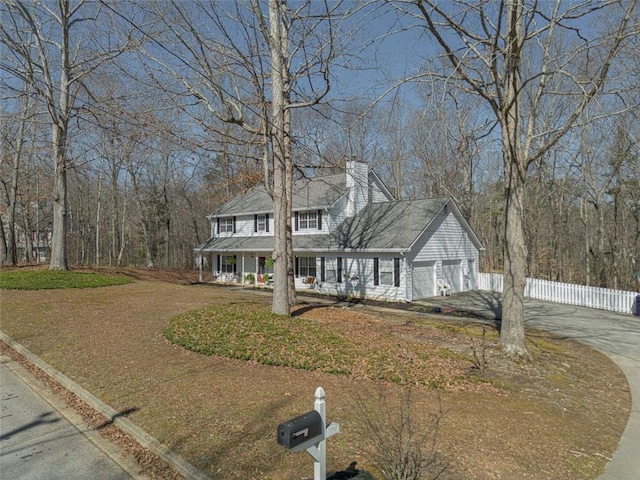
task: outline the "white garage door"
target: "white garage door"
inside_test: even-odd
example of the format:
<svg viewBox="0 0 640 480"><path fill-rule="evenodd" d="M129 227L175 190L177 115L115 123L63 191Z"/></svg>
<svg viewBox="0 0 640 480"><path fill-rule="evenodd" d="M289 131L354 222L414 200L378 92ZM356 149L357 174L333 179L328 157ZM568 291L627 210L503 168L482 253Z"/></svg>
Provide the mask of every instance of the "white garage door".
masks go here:
<svg viewBox="0 0 640 480"><path fill-rule="evenodd" d="M435 275L435 262L416 262L413 266L413 299L418 299L436 296Z"/></svg>
<svg viewBox="0 0 640 480"><path fill-rule="evenodd" d="M462 291L461 278L461 260L457 260L453 261L442 261L442 272L445 282L451 286L451 292L458 292Z"/></svg>

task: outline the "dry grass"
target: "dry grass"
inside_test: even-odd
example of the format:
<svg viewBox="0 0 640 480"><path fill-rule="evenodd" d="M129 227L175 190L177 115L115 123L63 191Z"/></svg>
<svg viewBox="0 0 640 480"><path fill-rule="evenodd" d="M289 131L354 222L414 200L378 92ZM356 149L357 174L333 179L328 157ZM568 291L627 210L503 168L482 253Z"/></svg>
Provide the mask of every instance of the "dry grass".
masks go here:
<svg viewBox="0 0 640 480"><path fill-rule="evenodd" d="M186 283L196 279L193 274L181 273L182 284L151 281L153 271L129 271L142 280L127 285L85 290L2 291L1 326L3 331L119 411L136 410L127 417L213 477L228 479L299 479L312 477L312 463L309 455L288 453L276 445L275 430L280 422L311 409L316 386L326 389L329 418L341 424L341 433L329 440L329 469L342 469L355 460L360 468L373 469L369 459L361 453L366 449L354 399L383 392L390 397L402 395L401 385L376 381L356 368L347 376L196 354L169 343L162 334L172 317L188 311L227 303L271 301L269 296L251 291ZM434 375L463 374L466 380L440 389L437 394L427 387L414 387L412 400L415 422L428 421L441 403L446 413L441 420L437 449L452 467L450 478L487 479L553 478L558 479L596 478L613 452L627 420L631 400L623 374L606 357L577 343L557 340L539 332L529 332L535 347L535 363L519 364L504 361L496 349L495 334L487 334L487 369L481 383L475 378L469 336L457 328L459 320L363 307L345 309L328 306L307 307L302 315L333 331L380 349L380 338L397 343L393 359L413 351L402 346L421 342L431 353L429 368ZM401 360L407 365L420 360L408 357ZM165 272L163 281L172 277Z"/></svg>

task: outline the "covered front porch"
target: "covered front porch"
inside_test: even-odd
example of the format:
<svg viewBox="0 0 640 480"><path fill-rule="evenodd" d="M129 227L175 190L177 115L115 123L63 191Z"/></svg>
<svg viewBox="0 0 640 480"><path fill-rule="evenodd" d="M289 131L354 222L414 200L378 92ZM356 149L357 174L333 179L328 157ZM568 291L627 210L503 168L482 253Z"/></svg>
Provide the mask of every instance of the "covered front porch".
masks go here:
<svg viewBox="0 0 640 480"><path fill-rule="evenodd" d="M200 251L197 255L197 262L199 270L199 282L211 282L245 284L260 284L267 285L272 282L273 270L273 263L270 256L270 252L258 252Z"/></svg>
<svg viewBox="0 0 640 480"><path fill-rule="evenodd" d="M196 251L196 260L199 270L199 282L204 283L212 282L217 283L261 286L270 287L273 283L273 262L270 256L271 252L261 251L242 252L222 251ZM318 289L317 264L319 260L314 254L295 255L294 277L296 289Z"/></svg>
<svg viewBox="0 0 640 480"><path fill-rule="evenodd" d="M269 285L272 281L274 269L271 257L274 247L274 241L273 236L261 236L231 237L212 237L194 250L196 264L199 271L199 282L213 282L241 284ZM294 235L293 244L295 261L294 270L296 289L315 288L322 266L320 252L328 252L327 235Z"/></svg>

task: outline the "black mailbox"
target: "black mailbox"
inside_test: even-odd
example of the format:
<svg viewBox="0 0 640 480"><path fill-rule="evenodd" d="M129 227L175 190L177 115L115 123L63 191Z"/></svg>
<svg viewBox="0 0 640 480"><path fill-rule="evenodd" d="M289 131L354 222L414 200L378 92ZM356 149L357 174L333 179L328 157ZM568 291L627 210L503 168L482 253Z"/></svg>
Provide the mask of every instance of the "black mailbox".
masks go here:
<svg viewBox="0 0 640 480"><path fill-rule="evenodd" d="M288 449L295 449L302 446L310 446L322 440L324 435L322 418L318 412L314 410L279 425L277 431L277 438L278 444Z"/></svg>

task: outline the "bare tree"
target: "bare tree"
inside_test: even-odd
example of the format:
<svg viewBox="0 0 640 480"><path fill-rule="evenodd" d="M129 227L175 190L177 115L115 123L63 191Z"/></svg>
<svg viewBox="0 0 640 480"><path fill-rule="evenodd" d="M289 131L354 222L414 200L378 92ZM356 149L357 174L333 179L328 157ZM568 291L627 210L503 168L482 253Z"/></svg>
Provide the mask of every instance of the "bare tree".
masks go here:
<svg viewBox="0 0 640 480"><path fill-rule="evenodd" d="M46 108L50 122L51 136L50 150L54 171L54 177L52 197L53 203L53 227L50 269L68 269L66 238L67 224L67 174L70 162L68 155L68 140L70 121L77 113L77 101L83 86L83 80L93 71L122 52L122 48L113 46L106 32L96 33L97 19L100 13L95 4L81 0L76 1L68 0L23 2L18 0L9 0L3 3L1 12L4 20L0 26L1 42L12 54L3 57L1 69L10 75L32 85L36 95ZM96 39L105 42L107 46L103 47Z"/></svg>
<svg viewBox="0 0 640 480"><path fill-rule="evenodd" d="M504 276L503 313L500 344L506 355L513 358L529 358L524 332L523 309L527 254L523 222L525 211L525 185L529 166L542 157L559 142L576 123L592 100L602 91L615 59L625 41L638 31L633 19L636 2L527 2L520 0L483 1L471 4L460 1L415 0L395 3L420 20L443 54L428 73L429 78L437 77L452 87L473 93L483 99L500 130L505 184ZM599 14L607 15L610 28L600 32L587 26Z"/></svg>
<svg viewBox="0 0 640 480"><path fill-rule="evenodd" d="M171 94L172 100L186 113L196 116L193 100L210 115L205 128L225 141L235 141L221 125L226 124L234 125L249 135L249 141L262 150L264 185L272 196L274 212L274 291L273 312L288 315L295 298L292 279L293 265L290 228L291 208L290 194L292 181L292 127L290 110L318 104L329 91L329 65L334 55L333 45L332 14L339 6L319 5L307 0L290 9L285 1L270 0L266 14L258 1L227 3L202 1L187 3L173 2L156 6L155 14L159 32L144 45L144 56L153 63L147 63L160 89ZM161 43L157 38L169 40Z"/></svg>
<svg viewBox="0 0 640 480"><path fill-rule="evenodd" d="M2 233L5 243L3 265L12 266L17 263L16 216L16 210L20 170L20 164L23 154L23 148L25 141L27 123L31 114L31 101L29 97L29 91L28 84L23 83L23 89L21 93L21 105L19 116L13 119L18 126L15 131L7 125L3 125L2 134L4 147L2 164L4 167L5 161L11 159L11 170L3 168L3 172L11 172L0 180L3 188L3 199L7 206L7 219L6 238L4 228Z"/></svg>

